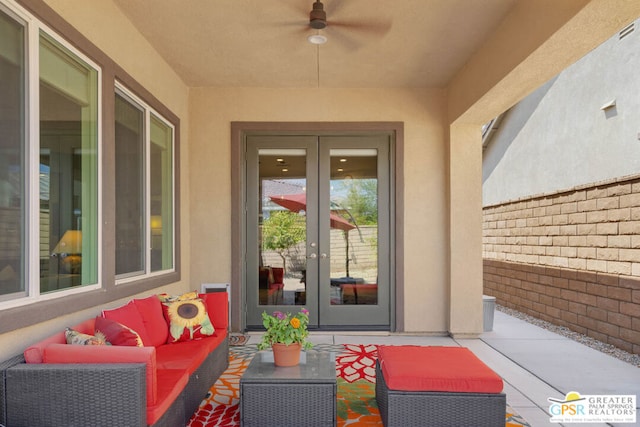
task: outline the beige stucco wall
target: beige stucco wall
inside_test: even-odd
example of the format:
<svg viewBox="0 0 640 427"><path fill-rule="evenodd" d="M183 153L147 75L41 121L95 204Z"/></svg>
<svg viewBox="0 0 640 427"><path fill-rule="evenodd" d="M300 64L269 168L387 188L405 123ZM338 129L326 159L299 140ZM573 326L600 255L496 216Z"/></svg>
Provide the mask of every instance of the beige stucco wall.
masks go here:
<svg viewBox="0 0 640 427"><path fill-rule="evenodd" d="M188 88L176 74L111 2L106 0L90 1L46 0L47 4L118 64L180 118L182 127L181 136L181 150L180 166L182 170L189 170L188 139L189 122L188 109ZM22 352L26 345L44 338L64 328L96 315L104 308L114 307L125 301L112 302L108 307L98 307L77 312L70 308L68 315L46 322L0 335L0 361ZM181 212L181 248L183 260L189 260L189 188L187 179L182 179L180 188L182 201ZM182 266L182 282L161 288L159 291L178 292L189 289L189 266Z"/></svg>
<svg viewBox="0 0 640 427"><path fill-rule="evenodd" d="M191 253L191 278L194 283L229 281L231 277L231 192L230 122L235 121L308 122L337 121L404 121L404 150L405 216L396 220L404 222L404 259L398 260L397 266L404 271L406 300L404 324L407 331L446 332L447 328L448 281L446 272L447 254L443 249L447 246L447 236L445 144L445 93L441 90L311 89L200 88L191 90L191 139L190 150L191 166L189 173L192 194L198 194L191 201L191 230L198 230L193 233Z"/></svg>

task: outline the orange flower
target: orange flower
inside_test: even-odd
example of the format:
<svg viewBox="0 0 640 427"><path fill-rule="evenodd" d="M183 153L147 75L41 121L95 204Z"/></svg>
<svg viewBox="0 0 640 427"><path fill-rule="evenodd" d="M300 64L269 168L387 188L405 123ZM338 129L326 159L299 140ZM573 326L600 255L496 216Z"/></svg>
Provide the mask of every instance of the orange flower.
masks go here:
<svg viewBox="0 0 640 427"><path fill-rule="evenodd" d="M290 320L290 322L291 326L296 329L300 327L300 320L297 318L295 317Z"/></svg>

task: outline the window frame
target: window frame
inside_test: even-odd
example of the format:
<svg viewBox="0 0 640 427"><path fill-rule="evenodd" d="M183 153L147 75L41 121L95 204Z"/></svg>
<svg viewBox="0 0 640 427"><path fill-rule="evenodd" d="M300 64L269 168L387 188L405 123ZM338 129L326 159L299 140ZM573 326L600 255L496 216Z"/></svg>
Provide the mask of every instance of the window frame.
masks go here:
<svg viewBox="0 0 640 427"><path fill-rule="evenodd" d="M143 149L144 161L144 169L143 173L144 179L144 248L144 271L119 274L115 275L116 285L124 284L136 281L142 278L157 276L175 271L176 265L176 224L175 220L176 210L175 198L176 182L176 164L175 160L176 140L176 127L161 114L134 93L121 82L116 79L114 92L136 107L142 110L144 114L144 145ZM172 268L152 272L151 259L151 241L152 235L150 227L151 223L151 164L151 122L152 116L168 127L171 131L171 166L172 210L171 208Z"/></svg>
<svg viewBox="0 0 640 427"><path fill-rule="evenodd" d="M89 285L68 291L54 292L28 301L24 298L17 298L10 306L0 304L0 334L43 322L68 314L102 306L110 302L134 296L181 280L180 196L180 119L158 99L105 53L42 1L16 0L0 0L0 7L12 17L32 25L25 32L30 41L34 37L38 40L39 29L43 28L62 42L65 47L100 70L98 85L99 96L98 115L99 128L98 132L100 156L98 160L98 184L101 192L98 196L99 234L98 251L101 259L98 263L98 286ZM115 283L115 179L115 99L116 81L122 84L153 109L158 116L173 127L173 259L173 269L155 274ZM30 193L26 208L27 242L32 242L32 225L38 210L38 204L34 204L33 186L37 185L33 177L39 163L37 155L30 146L25 165L28 169L26 188ZM32 89L39 84L37 73L28 73L26 77L25 122L26 141L30 141L33 135L39 135L39 116L30 116L29 106L40 104ZM32 264L31 260L39 259L38 248L32 245L24 249L27 264ZM32 67L34 55L38 57L38 50L30 49L26 54L26 68ZM25 268L27 284L32 287L34 268Z"/></svg>

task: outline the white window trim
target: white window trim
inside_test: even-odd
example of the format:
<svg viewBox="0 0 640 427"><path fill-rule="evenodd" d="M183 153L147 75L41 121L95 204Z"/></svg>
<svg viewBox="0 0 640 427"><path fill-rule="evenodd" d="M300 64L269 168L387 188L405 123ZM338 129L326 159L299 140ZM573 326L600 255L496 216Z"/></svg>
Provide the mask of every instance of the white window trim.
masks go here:
<svg viewBox="0 0 640 427"><path fill-rule="evenodd" d="M139 274L135 272L121 275L116 275L115 283L118 285L135 282L142 279L165 275L176 271L176 206L175 194L176 189L175 156L175 125L142 99L130 90L122 83L116 80L115 85L116 93L124 97L141 108L144 113L144 131L145 139L144 143L145 169L144 173L145 179L144 187L145 195L145 216L144 220L145 240L145 270ZM150 197L149 198L151 181L150 172L151 114L170 128L172 137L171 146L172 151L171 164L172 184L171 182L172 210L172 268L155 272L151 272L151 234L149 228L151 206Z"/></svg>
<svg viewBox="0 0 640 427"><path fill-rule="evenodd" d="M1 10L24 24L26 39L25 46L26 52L25 75L25 120L26 164L28 168L25 187L28 191L27 201L25 210L26 220L25 240L27 244L27 249L24 254L27 258L28 267L25 271L26 296L0 302L0 310L27 305L37 302L61 298L70 295L88 292L102 287L102 159L102 68L49 27L12 0L2 0L0 6ZM97 283L40 294L39 249L40 228L39 223L39 154L40 149L39 90L39 47L41 31L59 43L97 72L97 171L98 176L97 183L97 215L98 238Z"/></svg>

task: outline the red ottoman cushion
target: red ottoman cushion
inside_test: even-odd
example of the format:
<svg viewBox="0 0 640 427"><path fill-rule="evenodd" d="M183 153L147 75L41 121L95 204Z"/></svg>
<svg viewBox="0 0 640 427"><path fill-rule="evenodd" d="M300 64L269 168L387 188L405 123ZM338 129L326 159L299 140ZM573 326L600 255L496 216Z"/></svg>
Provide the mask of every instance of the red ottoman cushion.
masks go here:
<svg viewBox="0 0 640 427"><path fill-rule="evenodd" d="M500 393L503 388L503 380L468 349L463 347L420 346L379 346L378 355L382 372L388 388L392 390L415 391L467 392L472 393Z"/></svg>

